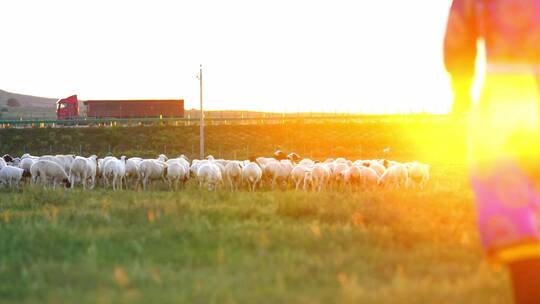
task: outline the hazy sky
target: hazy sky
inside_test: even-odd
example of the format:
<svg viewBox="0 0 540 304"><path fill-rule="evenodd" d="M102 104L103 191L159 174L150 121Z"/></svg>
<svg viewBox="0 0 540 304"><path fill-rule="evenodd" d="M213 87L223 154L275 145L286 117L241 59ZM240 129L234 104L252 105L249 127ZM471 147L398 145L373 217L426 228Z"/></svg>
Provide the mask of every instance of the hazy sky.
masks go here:
<svg viewBox="0 0 540 304"><path fill-rule="evenodd" d="M284 111L391 111L418 110L443 111L448 108L451 97L448 81L442 62L442 41L450 0L357 0L349 1L281 0L265 1L245 0L198 1L74 0L0 0L1 55L0 60L0 89L49 97L62 97L77 93L81 99L161 98L185 98L187 108L198 107L199 89L196 77L200 63L204 69L204 100L208 109L240 109Z"/></svg>

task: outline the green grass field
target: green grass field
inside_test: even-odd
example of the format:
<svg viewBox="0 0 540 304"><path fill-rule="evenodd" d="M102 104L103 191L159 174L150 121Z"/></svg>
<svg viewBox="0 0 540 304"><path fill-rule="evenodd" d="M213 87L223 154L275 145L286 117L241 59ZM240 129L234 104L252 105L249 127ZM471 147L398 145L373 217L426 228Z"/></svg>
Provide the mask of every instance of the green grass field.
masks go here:
<svg viewBox="0 0 540 304"><path fill-rule="evenodd" d="M171 192L160 190L147 192L96 190L90 192L54 190L26 187L18 192L0 191L0 302L25 303L115 303L119 302L158 303L510 303L511 295L506 271L485 263L479 244L470 192L461 168L434 170L431 185L424 191L404 191L296 193L292 191L270 191L230 193L223 190L213 193L199 190L191 183L185 191Z"/></svg>
<svg viewBox="0 0 540 304"><path fill-rule="evenodd" d="M390 147L392 151L383 157L405 161L417 159L431 164L463 163L465 134L464 124L448 122L426 122L418 121L405 123L368 123L360 124L323 122L319 124L305 124L299 123L266 125L210 125L205 127L206 151L218 158L237 159L245 159L250 156L271 155L277 149L296 152L302 156L323 160L328 157L346 157L352 159L382 158L383 149ZM24 129L0 129L0 152L19 156L26 152L37 155L67 153L82 155L96 154L101 157L109 154L130 156L153 157L161 153L174 156L185 154L191 158L199 157L199 127L194 125L190 126L165 126L88 128L46 128Z"/></svg>

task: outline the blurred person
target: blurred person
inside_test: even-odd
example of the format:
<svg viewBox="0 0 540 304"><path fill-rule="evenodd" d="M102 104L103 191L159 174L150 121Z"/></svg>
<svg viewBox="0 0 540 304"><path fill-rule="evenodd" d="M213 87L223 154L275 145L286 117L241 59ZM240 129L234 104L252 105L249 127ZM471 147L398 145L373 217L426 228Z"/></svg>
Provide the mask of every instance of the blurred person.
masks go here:
<svg viewBox="0 0 540 304"><path fill-rule="evenodd" d="M483 247L489 258L509 265L515 303L540 303L540 134L538 124L539 113L540 45L540 0L454 0L450 10L444 44L445 66L450 75L454 98L452 112L457 115L469 113L468 143L469 167L472 187L475 192L478 226ZM474 105L471 100L471 90L476 74L486 74L478 104ZM475 71L478 41L483 41L485 46L486 71Z"/></svg>

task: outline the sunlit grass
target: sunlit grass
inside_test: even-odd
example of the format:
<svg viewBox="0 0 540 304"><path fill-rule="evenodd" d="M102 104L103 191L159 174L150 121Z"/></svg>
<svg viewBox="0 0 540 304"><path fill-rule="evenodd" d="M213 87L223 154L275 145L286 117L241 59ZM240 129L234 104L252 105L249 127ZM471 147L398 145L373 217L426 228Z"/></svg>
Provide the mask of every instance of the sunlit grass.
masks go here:
<svg viewBox="0 0 540 304"><path fill-rule="evenodd" d="M115 192L99 189L91 192L75 191L45 191L38 188L25 188L18 192L0 191L0 298L8 302L155 302L252 303L279 302L336 303L509 303L510 296L505 272L487 265L483 260L478 241L470 193L463 176L436 171L431 184L426 191L405 191L296 193L292 191L262 191L255 193L201 192L191 183L185 191L175 193L159 190L145 193L130 191Z"/></svg>

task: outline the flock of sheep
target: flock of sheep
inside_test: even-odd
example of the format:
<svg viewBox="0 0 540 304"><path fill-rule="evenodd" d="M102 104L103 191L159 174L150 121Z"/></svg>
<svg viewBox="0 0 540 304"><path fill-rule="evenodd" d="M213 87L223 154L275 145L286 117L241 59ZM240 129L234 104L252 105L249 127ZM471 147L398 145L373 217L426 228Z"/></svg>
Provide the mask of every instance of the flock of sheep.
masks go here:
<svg viewBox="0 0 540 304"><path fill-rule="evenodd" d="M177 191L179 183L182 187L190 179L196 179L200 188L207 187L210 192L218 187L226 187L235 192L245 186L252 192L264 184L272 189L289 186L297 190L316 191L332 188L345 189L373 189L377 187L417 187L422 189L429 180L429 165L416 162L403 163L381 159L352 161L343 158L329 159L319 162L306 158L302 159L295 153L288 154L277 150L272 157L258 157L243 161L216 159L210 156L202 160L190 160L183 155L177 158L169 158L162 154L155 159L132 158L108 156L100 159L95 155L88 157L69 155L57 155L33 156L25 153L19 159L6 154L0 160L0 185L16 189L22 181L34 184L39 183L46 187L50 185L54 188L62 183L67 189L80 185L85 189L92 189L99 184L117 190L130 188L146 190L151 184L159 181L168 184L169 188Z"/></svg>

